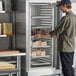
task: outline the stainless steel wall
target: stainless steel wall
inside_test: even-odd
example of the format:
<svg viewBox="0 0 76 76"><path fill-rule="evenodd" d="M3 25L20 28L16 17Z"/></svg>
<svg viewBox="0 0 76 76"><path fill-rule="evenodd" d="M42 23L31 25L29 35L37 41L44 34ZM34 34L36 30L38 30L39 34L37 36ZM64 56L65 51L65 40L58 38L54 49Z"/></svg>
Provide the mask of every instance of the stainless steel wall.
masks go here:
<svg viewBox="0 0 76 76"><path fill-rule="evenodd" d="M17 1L16 6L16 11L15 15L16 19L15 17L16 21L16 48L19 49L24 49L25 50L26 41L25 41L26 39L25 32L26 34L25 29L26 25L25 24L25 0L17 0L16 3Z"/></svg>
<svg viewBox="0 0 76 76"><path fill-rule="evenodd" d="M21 51L21 52L25 52L26 50L26 32L25 28L26 30L26 24L25 26L26 22L25 23L26 19L25 21L26 10L25 12L26 8L25 10L26 2L25 0L16 0L16 10L14 16L15 14L15 49L17 49ZM25 60L26 62L25 57L22 57L21 62L22 66L21 64L21 71L22 69L21 76L26 76L25 73L26 72L25 69L26 65L25 67Z"/></svg>

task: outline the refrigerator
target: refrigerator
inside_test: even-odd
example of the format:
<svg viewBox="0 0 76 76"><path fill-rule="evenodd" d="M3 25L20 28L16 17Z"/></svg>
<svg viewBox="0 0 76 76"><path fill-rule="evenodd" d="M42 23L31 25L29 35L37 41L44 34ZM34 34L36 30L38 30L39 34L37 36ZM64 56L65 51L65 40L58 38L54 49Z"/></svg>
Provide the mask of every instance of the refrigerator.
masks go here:
<svg viewBox="0 0 76 76"><path fill-rule="evenodd" d="M52 0L26 0L26 71L28 76L42 76L55 75L53 76L58 75L60 75L61 71L60 68L56 68L59 66L58 54L57 56L58 52L57 54L57 39L52 38L50 37L40 38L36 38L35 35L38 34L44 35L47 34L53 30L54 30L55 26L56 26L59 19L58 16L59 18L59 12L57 6L56 8L56 3L58 2L54 1L54 2ZM52 4L51 4L52 2L54 3Z"/></svg>

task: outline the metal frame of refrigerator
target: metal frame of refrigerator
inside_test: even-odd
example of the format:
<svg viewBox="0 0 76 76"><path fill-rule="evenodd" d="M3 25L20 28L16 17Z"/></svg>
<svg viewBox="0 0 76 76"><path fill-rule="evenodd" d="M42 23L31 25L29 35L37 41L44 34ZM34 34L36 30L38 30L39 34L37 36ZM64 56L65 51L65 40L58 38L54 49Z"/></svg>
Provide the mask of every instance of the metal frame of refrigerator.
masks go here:
<svg viewBox="0 0 76 76"><path fill-rule="evenodd" d="M42 31L44 30L48 30L49 32L52 31L57 24L57 10L56 5L54 8L51 4L51 0L43 0L45 1L41 0L39 1L37 0L26 0L26 71L28 74L28 76L36 76L51 75L53 74L60 75L61 72L60 69L56 69L57 63L57 40L53 38L48 37L48 38L37 39L34 35L32 37L31 32L32 30L36 30L38 29ZM40 51L41 49L41 52L45 49L46 56L42 56L40 55L36 56L32 56L32 54L31 54L33 49L36 50L36 49ZM40 46L42 45L37 46L33 46L32 44L33 40L39 41L39 40L48 42L47 43L47 45L45 46Z"/></svg>

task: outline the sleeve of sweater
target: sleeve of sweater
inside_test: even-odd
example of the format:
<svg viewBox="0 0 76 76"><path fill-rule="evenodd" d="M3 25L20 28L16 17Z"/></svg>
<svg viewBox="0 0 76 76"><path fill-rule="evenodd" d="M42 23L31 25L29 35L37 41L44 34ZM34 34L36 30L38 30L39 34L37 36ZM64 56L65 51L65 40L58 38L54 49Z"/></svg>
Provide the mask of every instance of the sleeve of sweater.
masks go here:
<svg viewBox="0 0 76 76"><path fill-rule="evenodd" d="M58 24L53 31L50 32L51 37L55 36L56 37L57 37L65 31L70 23L70 20L68 18L64 17L62 17Z"/></svg>

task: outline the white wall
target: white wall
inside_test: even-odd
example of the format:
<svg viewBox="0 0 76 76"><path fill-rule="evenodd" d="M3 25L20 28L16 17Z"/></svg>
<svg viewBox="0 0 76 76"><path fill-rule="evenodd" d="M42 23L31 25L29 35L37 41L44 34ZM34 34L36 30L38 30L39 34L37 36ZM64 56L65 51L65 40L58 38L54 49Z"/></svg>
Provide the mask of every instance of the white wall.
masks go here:
<svg viewBox="0 0 76 76"><path fill-rule="evenodd" d="M74 62L73 66L76 67L76 37L75 40L75 51L74 58ZM72 3L72 10L76 15L76 3Z"/></svg>

